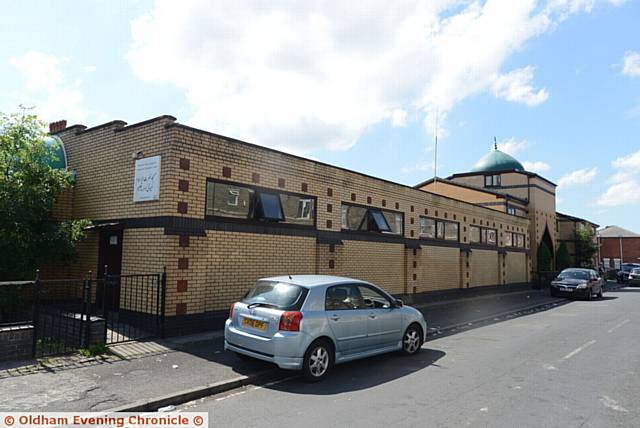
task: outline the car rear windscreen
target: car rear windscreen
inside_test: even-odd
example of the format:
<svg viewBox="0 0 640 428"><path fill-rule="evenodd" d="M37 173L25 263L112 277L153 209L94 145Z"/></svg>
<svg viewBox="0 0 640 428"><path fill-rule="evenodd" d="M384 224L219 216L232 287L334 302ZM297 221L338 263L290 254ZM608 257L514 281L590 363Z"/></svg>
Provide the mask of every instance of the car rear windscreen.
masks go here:
<svg viewBox="0 0 640 428"><path fill-rule="evenodd" d="M300 310L308 291L306 288L297 285L273 281L258 281L247 293L241 301L249 305L254 304L262 306L266 306L284 310Z"/></svg>

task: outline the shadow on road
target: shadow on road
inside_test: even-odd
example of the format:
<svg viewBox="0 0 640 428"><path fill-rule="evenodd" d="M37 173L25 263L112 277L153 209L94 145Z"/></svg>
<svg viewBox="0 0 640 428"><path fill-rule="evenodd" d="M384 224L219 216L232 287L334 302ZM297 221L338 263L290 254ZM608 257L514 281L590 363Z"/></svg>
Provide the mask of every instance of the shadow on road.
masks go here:
<svg viewBox="0 0 640 428"><path fill-rule="evenodd" d="M265 388L297 394L316 395L329 395L367 389L389 382L397 380L432 365L438 367L436 362L447 354L442 351L423 347L419 354L412 356L403 356L398 353L392 353L355 361L335 366L333 370L326 379L318 383L306 383L300 377L287 382L264 386Z"/></svg>

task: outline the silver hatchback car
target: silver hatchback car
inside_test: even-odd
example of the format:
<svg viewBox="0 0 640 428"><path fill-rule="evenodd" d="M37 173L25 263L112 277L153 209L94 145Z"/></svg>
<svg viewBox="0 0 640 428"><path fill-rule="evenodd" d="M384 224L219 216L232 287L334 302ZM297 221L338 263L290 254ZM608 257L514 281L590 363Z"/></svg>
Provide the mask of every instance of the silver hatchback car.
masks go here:
<svg viewBox="0 0 640 428"><path fill-rule="evenodd" d="M334 364L394 351L410 355L419 351L426 337L427 325L421 312L395 299L381 289L367 282L343 277L315 275L296 275L260 279L247 293L241 301L233 304L225 328L225 349L233 351L242 356L248 356L275 363L282 369L302 370L306 379L316 381L324 378Z"/></svg>

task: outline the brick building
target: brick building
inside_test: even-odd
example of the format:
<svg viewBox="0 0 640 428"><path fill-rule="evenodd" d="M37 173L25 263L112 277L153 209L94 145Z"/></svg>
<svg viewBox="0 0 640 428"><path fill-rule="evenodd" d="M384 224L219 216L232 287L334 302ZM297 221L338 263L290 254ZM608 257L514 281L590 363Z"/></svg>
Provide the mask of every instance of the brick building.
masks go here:
<svg viewBox="0 0 640 428"><path fill-rule="evenodd" d="M407 300L426 292L530 282L534 262L530 252L544 238L555 249L555 184L520 167L489 174L502 179L483 189L488 171L454 175L446 182L460 191L453 196L444 191L445 181L410 187L182 125L169 115L130 125L118 120L91 128L56 124L53 134L64 143L69 168L77 175L74 187L61 196L55 213L58 218L89 218L94 224L81 248L79 260L71 266L57 268L57 276L80 275L89 270L100 271L106 263L112 273L157 272L167 267L166 330L174 333L207 328L206 321L224 316L230 304L240 298L257 278L270 275L311 273L345 275L368 280Z"/></svg>
<svg viewBox="0 0 640 428"><path fill-rule="evenodd" d="M598 242L597 233L597 229L599 225L581 218L557 212L558 245L564 242L567 248L574 267L577 265L576 260L576 249L578 246L578 233L583 230L587 230L592 235L593 244L597 246ZM600 264L597 252L590 263L593 266L599 266Z"/></svg>
<svg viewBox="0 0 640 428"><path fill-rule="evenodd" d="M598 231L598 239L600 246L600 252L599 257L605 269L619 269L622 263L640 263L640 235L617 226L608 226Z"/></svg>

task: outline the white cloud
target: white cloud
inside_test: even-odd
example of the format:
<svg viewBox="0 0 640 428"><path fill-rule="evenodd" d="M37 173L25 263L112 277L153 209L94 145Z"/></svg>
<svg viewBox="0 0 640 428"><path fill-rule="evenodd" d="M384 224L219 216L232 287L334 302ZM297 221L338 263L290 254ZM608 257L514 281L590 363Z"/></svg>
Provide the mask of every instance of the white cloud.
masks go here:
<svg viewBox="0 0 640 428"><path fill-rule="evenodd" d="M525 161L524 160L523 165L527 171L538 173L541 173L546 172L550 170L550 165L544 162L540 161Z"/></svg>
<svg viewBox="0 0 640 428"><path fill-rule="evenodd" d="M565 188L577 185L588 184L594 179L597 174L597 168L593 167L594 168L589 168L581 169L577 170L565 175L558 180L557 184L559 188Z"/></svg>
<svg viewBox="0 0 640 428"><path fill-rule="evenodd" d="M500 75L494 82L492 86L493 93L497 98L501 98L513 102L525 104L529 106L535 106L540 104L547 100L549 95L545 88L536 91L531 84L534 70L532 66L528 66L523 68L517 69L505 74Z"/></svg>
<svg viewBox="0 0 640 428"><path fill-rule="evenodd" d="M407 111L402 109L396 109L391 113L391 117L392 125L395 127L403 127L406 125L407 119Z"/></svg>
<svg viewBox="0 0 640 428"><path fill-rule="evenodd" d="M612 162L612 167L618 171L609 179L610 185L606 191L598 198L597 204L603 206L612 206L633 205L640 204L640 150L629 155L618 158Z"/></svg>
<svg viewBox="0 0 640 428"><path fill-rule="evenodd" d="M533 66L504 72L500 69L511 54L521 49L527 41L552 28L572 13L591 10L585 2L555 0L541 5L535 0L488 0L484 2L460 0L424 0L416 2L390 2L382 0L362 2L280 2L218 1L195 0L186 2L158 0L150 11L131 21L132 43L126 57L136 74L144 81L170 83L183 90L193 113L187 123L261 144L302 153L321 148L349 149L368 127L389 119L393 125L402 126L407 115L421 117L431 136L435 129L435 112L439 111L439 136L444 138L447 114L457 103L473 95L492 90L498 97L532 106L543 102L548 96L546 89L533 89Z"/></svg>
<svg viewBox="0 0 640 428"><path fill-rule="evenodd" d="M5 108L14 109L21 104L27 107L34 107L35 112L43 121L53 121L61 119L67 119L72 122L83 122L87 115L87 111L84 107L84 97L81 91L79 82L72 81L65 75L64 69L70 60L50 54L36 51L29 51L20 57L11 59L11 63L24 79L24 86L9 96L10 100Z"/></svg>
<svg viewBox="0 0 640 428"><path fill-rule="evenodd" d="M623 64L622 73L629 76L636 77L640 76L640 52L631 51L626 52L623 60Z"/></svg>
<svg viewBox="0 0 640 428"><path fill-rule="evenodd" d="M529 144L527 140L517 140L512 137L502 141L497 144L499 150L512 156L514 156L519 153L528 148Z"/></svg>

